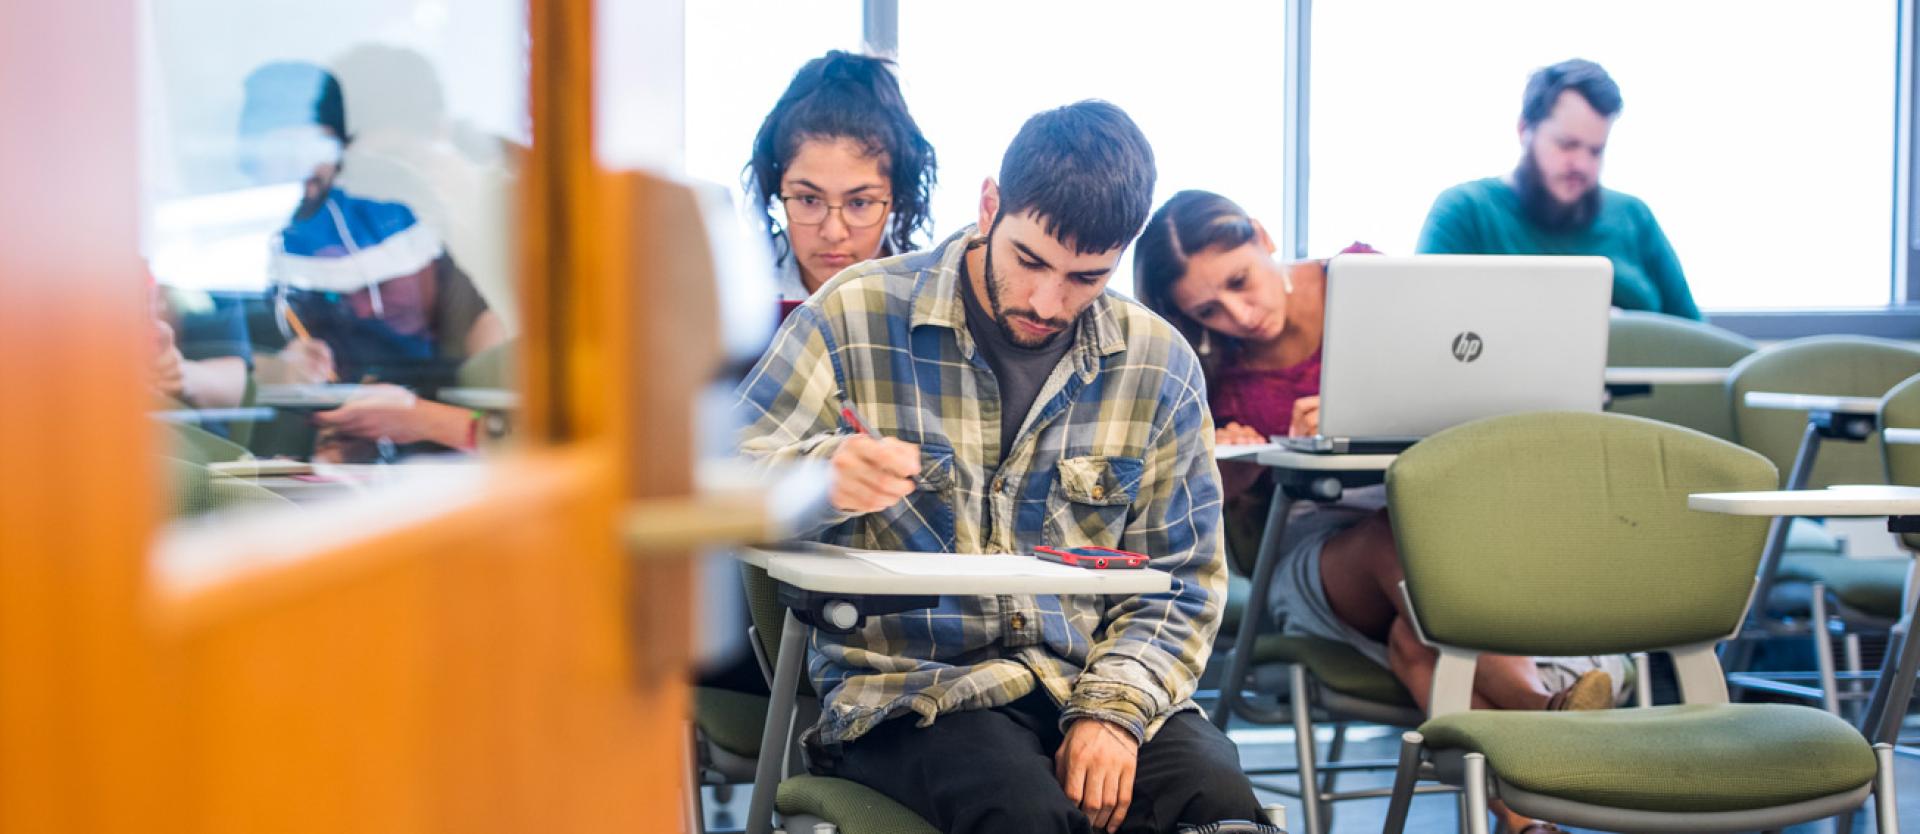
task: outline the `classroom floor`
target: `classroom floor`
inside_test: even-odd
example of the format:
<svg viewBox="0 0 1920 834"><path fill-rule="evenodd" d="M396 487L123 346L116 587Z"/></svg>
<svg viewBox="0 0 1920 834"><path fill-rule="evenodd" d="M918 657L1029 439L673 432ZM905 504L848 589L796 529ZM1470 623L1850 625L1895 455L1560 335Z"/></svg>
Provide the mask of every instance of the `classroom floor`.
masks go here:
<svg viewBox="0 0 1920 834"><path fill-rule="evenodd" d="M1235 721L1228 732L1240 748L1243 765L1252 768L1291 765L1294 760L1294 736L1291 728L1251 725ZM1439 834L1458 831L1457 798L1453 795L1426 795L1415 799L1407 828L1408 834ZM1332 834L1375 834L1381 830L1387 799L1367 799L1338 803L1333 817ZM1901 828L1920 832L1920 759L1896 755ZM708 832L736 831L743 828L751 786L737 786L727 803L716 802L709 788L703 798ZM1349 731L1348 741L1349 758L1389 759L1397 754L1397 734L1388 728L1364 726ZM1391 784L1391 771L1343 774L1338 784L1341 789L1385 787ZM1260 792L1262 803L1281 802L1287 806L1288 831L1305 831L1299 801L1272 793ZM1831 833L1833 825L1826 820L1787 829L1798 834ZM1856 817L1854 832L1875 831L1870 812ZM1920 736L1920 721L1910 717L1908 737ZM1255 777L1290 782L1294 776ZM1323 751L1329 736L1321 737Z"/></svg>

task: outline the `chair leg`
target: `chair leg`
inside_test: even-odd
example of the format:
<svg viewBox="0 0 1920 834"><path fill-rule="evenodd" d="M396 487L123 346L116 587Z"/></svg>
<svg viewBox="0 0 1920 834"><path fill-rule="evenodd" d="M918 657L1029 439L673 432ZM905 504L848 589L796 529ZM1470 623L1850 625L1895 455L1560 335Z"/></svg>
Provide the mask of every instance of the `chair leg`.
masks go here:
<svg viewBox="0 0 1920 834"><path fill-rule="evenodd" d="M697 727L691 722L687 722L687 738L689 758L692 764L688 786L688 795L684 798L682 811L686 819L686 829L695 832L706 832L703 798L703 768L699 752L701 744Z"/></svg>
<svg viewBox="0 0 1920 834"><path fill-rule="evenodd" d="M1306 834L1326 834L1322 819L1323 806L1320 800L1319 782L1317 776L1317 749L1310 713L1310 699L1305 668L1300 663L1289 667L1289 702L1296 739L1297 774L1299 782Z"/></svg>
<svg viewBox="0 0 1920 834"><path fill-rule="evenodd" d="M1402 744L1386 817L1383 828L1383 834L1403 834L1413 795L1422 756L1421 752L1424 740L1419 732L1409 731L1402 734Z"/></svg>
<svg viewBox="0 0 1920 834"><path fill-rule="evenodd" d="M1860 634L1850 628L1844 634L1844 654L1845 668L1850 674L1847 690L1850 696L1849 702L1851 706L1849 711L1853 716L1853 720L1857 722L1859 713L1864 705L1858 698L1865 690L1860 675L1863 670L1862 649Z"/></svg>
<svg viewBox="0 0 1920 834"><path fill-rule="evenodd" d="M1464 756L1464 779L1469 808L1469 834L1488 834L1488 822L1489 810L1485 759L1483 754L1469 753Z"/></svg>
<svg viewBox="0 0 1920 834"><path fill-rule="evenodd" d="M1897 834L1899 829L1892 744L1881 743L1874 746L1877 763L1874 794L1876 807L1876 822L1878 834Z"/></svg>
<svg viewBox="0 0 1920 834"><path fill-rule="evenodd" d="M1457 806L1457 818L1459 834L1469 834L1469 823L1471 812L1467 795L1464 790L1455 794Z"/></svg>
<svg viewBox="0 0 1920 834"><path fill-rule="evenodd" d="M1835 817L1835 834L1850 834L1853 828L1856 811L1849 810Z"/></svg>
<svg viewBox="0 0 1920 834"><path fill-rule="evenodd" d="M1339 722L1334 725L1334 733L1325 760L1328 764L1337 763L1344 758L1349 725L1345 722ZM1329 795L1334 792L1340 771L1326 768L1321 775L1321 794ZM1334 826L1335 802L1327 801L1322 804L1322 824L1327 832L1331 832Z"/></svg>
<svg viewBox="0 0 1920 834"><path fill-rule="evenodd" d="M1826 588L1823 583L1816 582L1811 584L1811 608L1810 635L1813 640L1823 709L1837 716L1840 711L1829 617L1825 596Z"/></svg>

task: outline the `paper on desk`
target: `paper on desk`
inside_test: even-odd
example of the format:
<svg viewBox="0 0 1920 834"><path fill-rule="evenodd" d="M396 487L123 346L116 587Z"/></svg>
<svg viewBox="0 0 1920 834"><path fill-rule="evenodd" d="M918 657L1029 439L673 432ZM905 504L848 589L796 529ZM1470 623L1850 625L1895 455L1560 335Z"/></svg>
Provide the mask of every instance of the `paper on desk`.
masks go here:
<svg viewBox="0 0 1920 834"><path fill-rule="evenodd" d="M852 551L847 555L896 574L910 576L1022 576L1055 577L1085 570L1040 561L1034 558L1007 554L961 554L887 551Z"/></svg>

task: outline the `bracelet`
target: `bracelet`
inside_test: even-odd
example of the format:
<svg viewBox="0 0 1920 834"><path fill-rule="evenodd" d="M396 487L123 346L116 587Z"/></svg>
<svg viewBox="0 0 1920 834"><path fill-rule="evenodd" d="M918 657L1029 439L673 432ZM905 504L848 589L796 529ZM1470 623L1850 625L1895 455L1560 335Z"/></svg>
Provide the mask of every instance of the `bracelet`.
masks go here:
<svg viewBox="0 0 1920 834"><path fill-rule="evenodd" d="M469 411L469 417L467 438L464 448L470 451L477 451L480 429L485 417L485 413L477 408Z"/></svg>

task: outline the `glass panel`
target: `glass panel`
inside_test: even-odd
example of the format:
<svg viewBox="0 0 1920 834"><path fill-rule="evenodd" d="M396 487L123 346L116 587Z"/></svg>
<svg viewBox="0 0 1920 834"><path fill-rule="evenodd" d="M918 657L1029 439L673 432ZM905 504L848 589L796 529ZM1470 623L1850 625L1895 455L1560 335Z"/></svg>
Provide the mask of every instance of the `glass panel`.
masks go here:
<svg viewBox="0 0 1920 834"><path fill-rule="evenodd" d="M1644 199L1671 240L1700 307L1715 308L1881 306L1890 298L1896 3L1806 4L1635 0L1606 4L1495 0L1463 6L1409 0L1346 0L1315 5L1312 44L1310 253L1327 254L1358 238L1390 253L1411 253L1434 197L1451 185L1512 171L1520 154L1515 131L1524 84L1534 69L1576 56L1598 61L1622 88L1624 106L1606 148L1602 184Z"/></svg>
<svg viewBox="0 0 1920 834"><path fill-rule="evenodd" d="M899 10L901 72L909 105L938 154L941 184L933 199L936 232L941 238L976 220L981 181L997 174L1002 154L1023 122L1035 113L1087 98L1103 98L1127 110L1153 145L1159 174L1155 206L1180 189L1201 188L1225 194L1277 228L1284 206L1282 140L1284 3L1267 0L1227 0L1205 4L1205 13L1170 13L1164 3L1140 2L1051 4L1004 0L985 0L961 5L903 2ZM1110 285L1124 292L1133 290L1129 255ZM982 61L983 51L1003 58Z"/></svg>
<svg viewBox="0 0 1920 834"><path fill-rule="evenodd" d="M164 426L179 515L195 515L230 504L281 505L343 494L418 468L385 464L464 463L506 441L516 400L510 369L516 317L512 216L516 175L529 143L526 12L522 0L346 0L321 4L237 0L161 3L143 1L143 231L153 305L155 416Z"/></svg>

